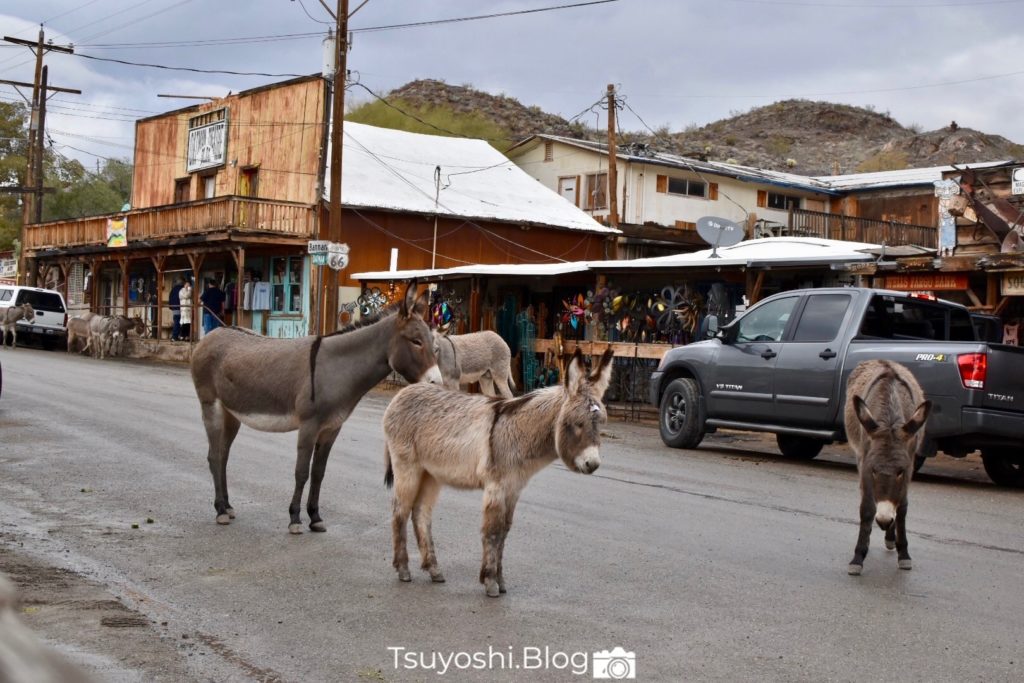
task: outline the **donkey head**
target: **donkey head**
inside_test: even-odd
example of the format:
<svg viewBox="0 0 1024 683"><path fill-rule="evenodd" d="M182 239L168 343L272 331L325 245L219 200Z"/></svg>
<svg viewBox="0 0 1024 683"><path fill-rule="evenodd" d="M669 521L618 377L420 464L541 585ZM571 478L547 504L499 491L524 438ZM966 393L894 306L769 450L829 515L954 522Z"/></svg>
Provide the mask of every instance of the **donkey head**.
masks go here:
<svg viewBox="0 0 1024 683"><path fill-rule="evenodd" d="M914 460L919 450L923 436L922 429L933 406L929 399L921 402L906 422L889 425L880 424L861 396L853 396L853 405L857 418L869 438L862 456L876 505L876 521L881 529L888 530L895 519L897 508L906 498Z"/></svg>
<svg viewBox="0 0 1024 683"><path fill-rule="evenodd" d="M433 348L442 377L446 388L458 390L461 372L454 346L449 337L448 331L436 327L433 331Z"/></svg>
<svg viewBox="0 0 1024 683"><path fill-rule="evenodd" d="M147 331L147 327L145 322L140 315L136 315L131 318L132 328L138 336L144 336Z"/></svg>
<svg viewBox="0 0 1024 683"><path fill-rule="evenodd" d="M564 391L565 397L555 424L555 448L558 455L571 470L587 474L594 472L600 465L600 428L608 421L602 398L609 384L612 370L612 349L605 351L593 373L588 376L581 352L578 346L566 371Z"/></svg>
<svg viewBox="0 0 1024 683"><path fill-rule="evenodd" d="M388 360L390 367L412 383L423 381L438 384L442 383L441 373L437 365L432 333L424 318L428 308L428 296L427 291L417 297L416 281L412 280L400 304L396 320L396 328L389 343Z"/></svg>
<svg viewBox="0 0 1024 683"><path fill-rule="evenodd" d="M22 304L23 317L28 323L34 322L35 318L35 312L31 304L27 303Z"/></svg>

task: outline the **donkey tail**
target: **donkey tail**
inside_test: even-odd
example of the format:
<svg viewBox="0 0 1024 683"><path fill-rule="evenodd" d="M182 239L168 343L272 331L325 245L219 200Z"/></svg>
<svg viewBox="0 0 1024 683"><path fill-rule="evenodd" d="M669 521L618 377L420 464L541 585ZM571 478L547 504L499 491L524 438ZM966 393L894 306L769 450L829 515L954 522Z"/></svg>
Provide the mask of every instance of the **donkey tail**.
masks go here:
<svg viewBox="0 0 1024 683"><path fill-rule="evenodd" d="M384 457L385 457L386 470L384 480L386 488L391 489L394 481L394 474L390 454L387 445L385 445Z"/></svg>

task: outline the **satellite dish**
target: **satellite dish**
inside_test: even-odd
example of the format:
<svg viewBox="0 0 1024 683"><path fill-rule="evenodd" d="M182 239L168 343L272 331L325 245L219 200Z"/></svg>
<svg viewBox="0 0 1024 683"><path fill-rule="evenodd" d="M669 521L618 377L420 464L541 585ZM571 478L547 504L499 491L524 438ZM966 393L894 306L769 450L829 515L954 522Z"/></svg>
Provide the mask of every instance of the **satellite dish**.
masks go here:
<svg viewBox="0 0 1024 683"><path fill-rule="evenodd" d="M740 242L744 237L745 231L740 225L733 221L719 217L707 216L698 219L696 226L699 236L707 242L712 245L712 251L711 258L721 258L717 253L717 248L732 246Z"/></svg>

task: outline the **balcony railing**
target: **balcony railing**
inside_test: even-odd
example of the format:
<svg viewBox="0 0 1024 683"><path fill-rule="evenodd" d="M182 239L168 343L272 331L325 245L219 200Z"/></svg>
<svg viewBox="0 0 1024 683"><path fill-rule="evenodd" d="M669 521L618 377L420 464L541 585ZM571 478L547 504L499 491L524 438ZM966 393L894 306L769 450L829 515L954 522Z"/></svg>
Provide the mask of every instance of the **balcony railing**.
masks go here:
<svg viewBox="0 0 1024 683"><path fill-rule="evenodd" d="M25 231L25 251L106 244L107 218L123 216L127 218L127 238L129 246L138 241L167 239L227 230L311 238L315 236L316 209L313 205L236 196L226 196L194 202L132 210L122 213L28 225Z"/></svg>
<svg viewBox="0 0 1024 683"><path fill-rule="evenodd" d="M788 226L779 226L788 235L884 244L888 246L916 245L931 248L937 248L937 228L933 226L917 225L847 216L836 214L797 209L789 211Z"/></svg>

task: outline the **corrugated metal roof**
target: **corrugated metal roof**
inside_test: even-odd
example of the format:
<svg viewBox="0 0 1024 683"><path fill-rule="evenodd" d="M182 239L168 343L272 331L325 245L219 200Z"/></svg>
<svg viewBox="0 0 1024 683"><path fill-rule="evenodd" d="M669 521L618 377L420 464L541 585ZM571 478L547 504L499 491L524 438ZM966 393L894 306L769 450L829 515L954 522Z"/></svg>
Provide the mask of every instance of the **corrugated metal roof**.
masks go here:
<svg viewBox="0 0 1024 683"><path fill-rule="evenodd" d="M957 171L952 165L931 167L827 176L817 176L815 179L837 190L845 192L856 190L878 189L890 187L902 187L918 185L929 186L935 181L942 179L942 174ZM1006 161L996 161L970 164L958 164L957 168L962 170L991 168L1010 163Z"/></svg>

